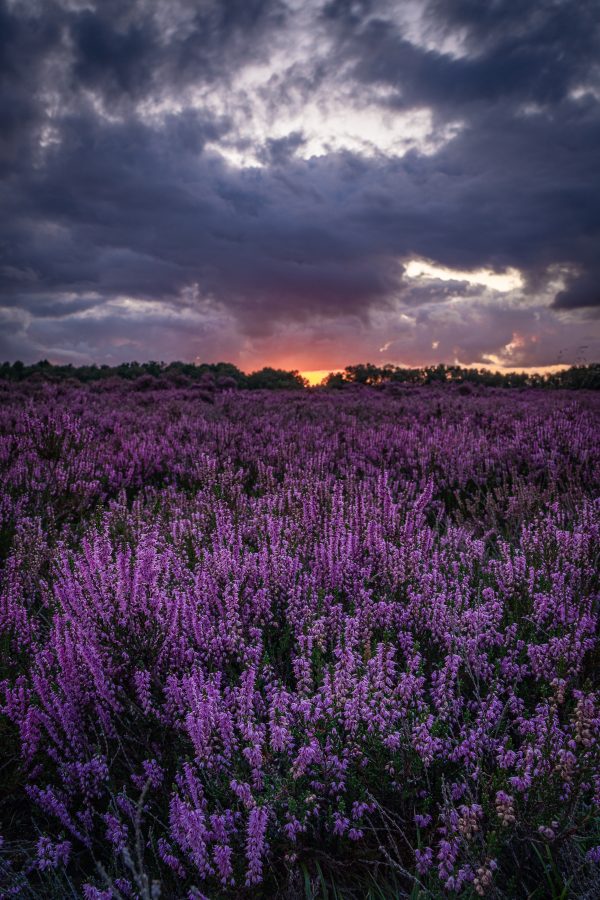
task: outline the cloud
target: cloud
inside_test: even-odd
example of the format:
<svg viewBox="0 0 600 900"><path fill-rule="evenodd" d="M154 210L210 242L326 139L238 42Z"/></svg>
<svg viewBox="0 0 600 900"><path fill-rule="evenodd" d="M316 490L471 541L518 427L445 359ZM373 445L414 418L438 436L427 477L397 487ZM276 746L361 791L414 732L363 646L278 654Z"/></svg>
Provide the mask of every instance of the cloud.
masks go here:
<svg viewBox="0 0 600 900"><path fill-rule="evenodd" d="M248 366L276 361L316 369L377 355L383 346L413 362L455 358L545 364L576 353L585 338L591 355L600 353L597 249L600 237L600 109L599 30L593 3L539 2L476 4L466 0L406 4L369 0L351 3L251 0L244 2L58 2L22 4L0 0L0 78L2 83L0 173L4 216L0 228L0 304L6 325L0 348L7 356L70 358L183 357L219 353Z"/></svg>
<svg viewBox="0 0 600 900"><path fill-rule="evenodd" d="M554 302L554 306L559 309L572 309L582 307L600 308L600 265L592 266L582 275L576 275L570 276L565 289L557 292Z"/></svg>

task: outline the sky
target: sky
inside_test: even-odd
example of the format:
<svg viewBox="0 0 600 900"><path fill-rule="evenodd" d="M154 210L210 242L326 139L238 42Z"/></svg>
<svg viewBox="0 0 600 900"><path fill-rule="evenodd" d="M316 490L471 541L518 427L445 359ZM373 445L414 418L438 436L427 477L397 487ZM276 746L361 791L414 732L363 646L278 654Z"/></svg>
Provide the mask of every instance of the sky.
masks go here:
<svg viewBox="0 0 600 900"><path fill-rule="evenodd" d="M0 360L115 363L127 360L231 361L247 371L266 365L325 371L360 362L426 365L441 362L515 369L600 360L600 5L598 0L97 0L0 0Z"/></svg>

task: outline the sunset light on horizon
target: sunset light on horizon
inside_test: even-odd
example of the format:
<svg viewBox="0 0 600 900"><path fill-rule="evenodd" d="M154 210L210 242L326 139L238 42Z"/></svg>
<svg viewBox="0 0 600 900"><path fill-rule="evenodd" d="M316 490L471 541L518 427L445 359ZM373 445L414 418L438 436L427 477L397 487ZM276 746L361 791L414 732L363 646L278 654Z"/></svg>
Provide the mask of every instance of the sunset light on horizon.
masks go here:
<svg viewBox="0 0 600 900"><path fill-rule="evenodd" d="M566 370L569 366L566 364L562 364L540 367L522 367L513 369L492 363L482 364L478 366L470 365L456 364L468 369L482 368L497 373L506 373L511 372L535 374L549 374ZM300 370L299 374L307 381L309 386L313 387L321 385L328 375L343 372L343 369L337 369L306 370Z"/></svg>

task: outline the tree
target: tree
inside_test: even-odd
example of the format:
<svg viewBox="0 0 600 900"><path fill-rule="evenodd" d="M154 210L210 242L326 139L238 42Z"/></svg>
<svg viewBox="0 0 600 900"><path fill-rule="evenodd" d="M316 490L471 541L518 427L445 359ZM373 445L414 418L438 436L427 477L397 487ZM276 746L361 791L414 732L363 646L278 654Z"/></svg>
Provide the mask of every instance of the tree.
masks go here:
<svg viewBox="0 0 600 900"><path fill-rule="evenodd" d="M288 371L269 367L264 368L250 374L247 378L247 387L250 389L261 389L276 390L301 389L307 387L307 381L301 376L297 370Z"/></svg>

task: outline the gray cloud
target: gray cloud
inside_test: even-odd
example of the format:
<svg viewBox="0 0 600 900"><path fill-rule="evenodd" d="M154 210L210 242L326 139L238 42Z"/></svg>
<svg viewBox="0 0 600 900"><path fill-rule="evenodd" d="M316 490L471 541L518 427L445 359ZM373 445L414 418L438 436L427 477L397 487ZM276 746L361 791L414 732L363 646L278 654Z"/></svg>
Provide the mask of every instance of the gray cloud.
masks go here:
<svg viewBox="0 0 600 900"><path fill-rule="evenodd" d="M76 356L110 360L134 355L168 358L219 352L248 365L298 355L300 365L319 368L366 356L386 343L413 362L432 357L480 362L491 356L521 365L555 363L564 345L569 356L592 330L591 352L600 352L597 334L600 227L600 124L599 29L592 2L478 3L465 0L408 5L402 17L386 2L290 4L261 0L246 2L73 3L15 4L0 0L0 177L4 216L0 228L0 299L4 324L0 349L7 357ZM524 286L507 296L456 275L453 281L407 278L403 263L418 257L455 271L518 269Z"/></svg>

